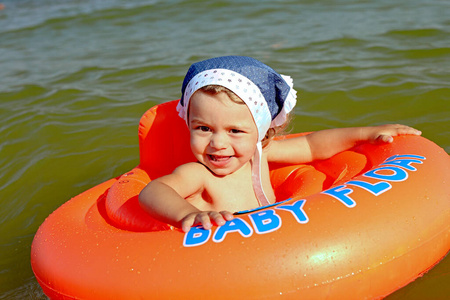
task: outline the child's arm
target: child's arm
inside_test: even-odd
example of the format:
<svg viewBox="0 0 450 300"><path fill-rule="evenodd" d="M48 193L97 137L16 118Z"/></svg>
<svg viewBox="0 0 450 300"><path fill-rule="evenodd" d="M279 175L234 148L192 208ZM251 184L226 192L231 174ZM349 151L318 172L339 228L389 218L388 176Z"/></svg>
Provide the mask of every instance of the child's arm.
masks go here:
<svg viewBox="0 0 450 300"><path fill-rule="evenodd" d="M171 174L159 178L152 181L143 189L139 195L139 201L142 207L154 218L182 229L183 231L188 232L193 225L200 224L206 229L210 229L213 223L219 225L223 225L228 220L233 219L233 215L229 212L225 211L221 212L211 211L201 211L184 199L193 194L203 186L202 177L199 173L199 166L193 163L180 166Z"/></svg>
<svg viewBox="0 0 450 300"><path fill-rule="evenodd" d="M288 163L306 163L315 160L327 159L340 152L344 151L364 142L377 143L391 143L394 136L405 134L421 135L421 132L408 126L395 124L368 127L340 128L330 129L314 132L308 135L296 138L277 141L272 142L268 151L268 160L273 162Z"/></svg>

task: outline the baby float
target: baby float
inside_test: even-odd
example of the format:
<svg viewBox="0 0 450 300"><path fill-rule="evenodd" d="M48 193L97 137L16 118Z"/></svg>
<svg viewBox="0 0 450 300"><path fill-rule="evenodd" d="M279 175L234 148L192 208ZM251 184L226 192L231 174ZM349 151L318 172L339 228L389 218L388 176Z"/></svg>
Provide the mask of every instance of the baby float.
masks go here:
<svg viewBox="0 0 450 300"><path fill-rule="evenodd" d="M193 228L187 234L150 218L139 206L138 194L150 180L171 172L177 165L194 160L189 149L188 132L183 120L177 116L175 100L154 107L144 114L139 125L140 164L129 172L100 184L71 199L50 215L36 232L31 251L31 264L36 277L46 295L53 299L167 299L192 298L237 299L241 298L330 299L375 299L388 295L422 275L442 259L450 250L450 162L448 154L437 145L421 136L396 136L392 144L377 145L363 144L326 160L304 165L271 165L271 178L279 203L252 211L242 212L225 225L208 230Z"/></svg>

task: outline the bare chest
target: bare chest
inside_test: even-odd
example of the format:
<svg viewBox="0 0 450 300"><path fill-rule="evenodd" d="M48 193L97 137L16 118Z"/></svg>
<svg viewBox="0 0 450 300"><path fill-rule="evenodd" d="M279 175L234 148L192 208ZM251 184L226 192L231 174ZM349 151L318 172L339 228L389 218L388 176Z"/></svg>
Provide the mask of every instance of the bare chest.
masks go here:
<svg viewBox="0 0 450 300"><path fill-rule="evenodd" d="M232 212L257 208L259 204L254 191L252 180L251 167L249 167L224 177L211 176L206 182L204 188L187 199L192 204L201 210L210 210L219 211L226 210ZM270 202L274 202L275 200L270 182L269 176L267 171L267 177L268 187L264 185L264 190L265 190Z"/></svg>

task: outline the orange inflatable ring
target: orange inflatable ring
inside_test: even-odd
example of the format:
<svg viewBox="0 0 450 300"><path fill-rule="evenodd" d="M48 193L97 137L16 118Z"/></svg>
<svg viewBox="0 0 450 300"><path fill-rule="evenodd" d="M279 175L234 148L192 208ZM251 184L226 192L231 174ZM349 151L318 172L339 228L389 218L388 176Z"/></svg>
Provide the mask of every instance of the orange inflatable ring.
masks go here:
<svg viewBox="0 0 450 300"><path fill-rule="evenodd" d="M187 129L175 112L176 101L152 107L142 118L139 126L140 164L128 173L105 182L73 198L50 215L38 230L32 245L31 262L34 273L44 292L52 299L167 299L192 298L237 299L241 298L344 299L367 299L383 297L407 284L431 268L444 257L450 248L449 224L450 214L450 163L448 153L422 136L397 136L393 143L379 146L364 144L324 161L294 166L271 166L271 176L278 199L287 199L269 207L241 213L225 225L208 230L194 228L187 234L153 220L139 207L137 195L150 179L169 173L178 165L194 158L187 154L189 141Z"/></svg>

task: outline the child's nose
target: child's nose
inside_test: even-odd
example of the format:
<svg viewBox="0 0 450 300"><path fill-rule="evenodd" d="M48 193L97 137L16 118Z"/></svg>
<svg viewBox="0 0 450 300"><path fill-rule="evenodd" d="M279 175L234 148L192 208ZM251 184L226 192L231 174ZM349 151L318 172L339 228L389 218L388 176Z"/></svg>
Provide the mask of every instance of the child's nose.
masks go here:
<svg viewBox="0 0 450 300"><path fill-rule="evenodd" d="M210 142L210 146L216 149L222 149L226 148L227 142L227 138L226 134L220 133L214 133L211 138Z"/></svg>

